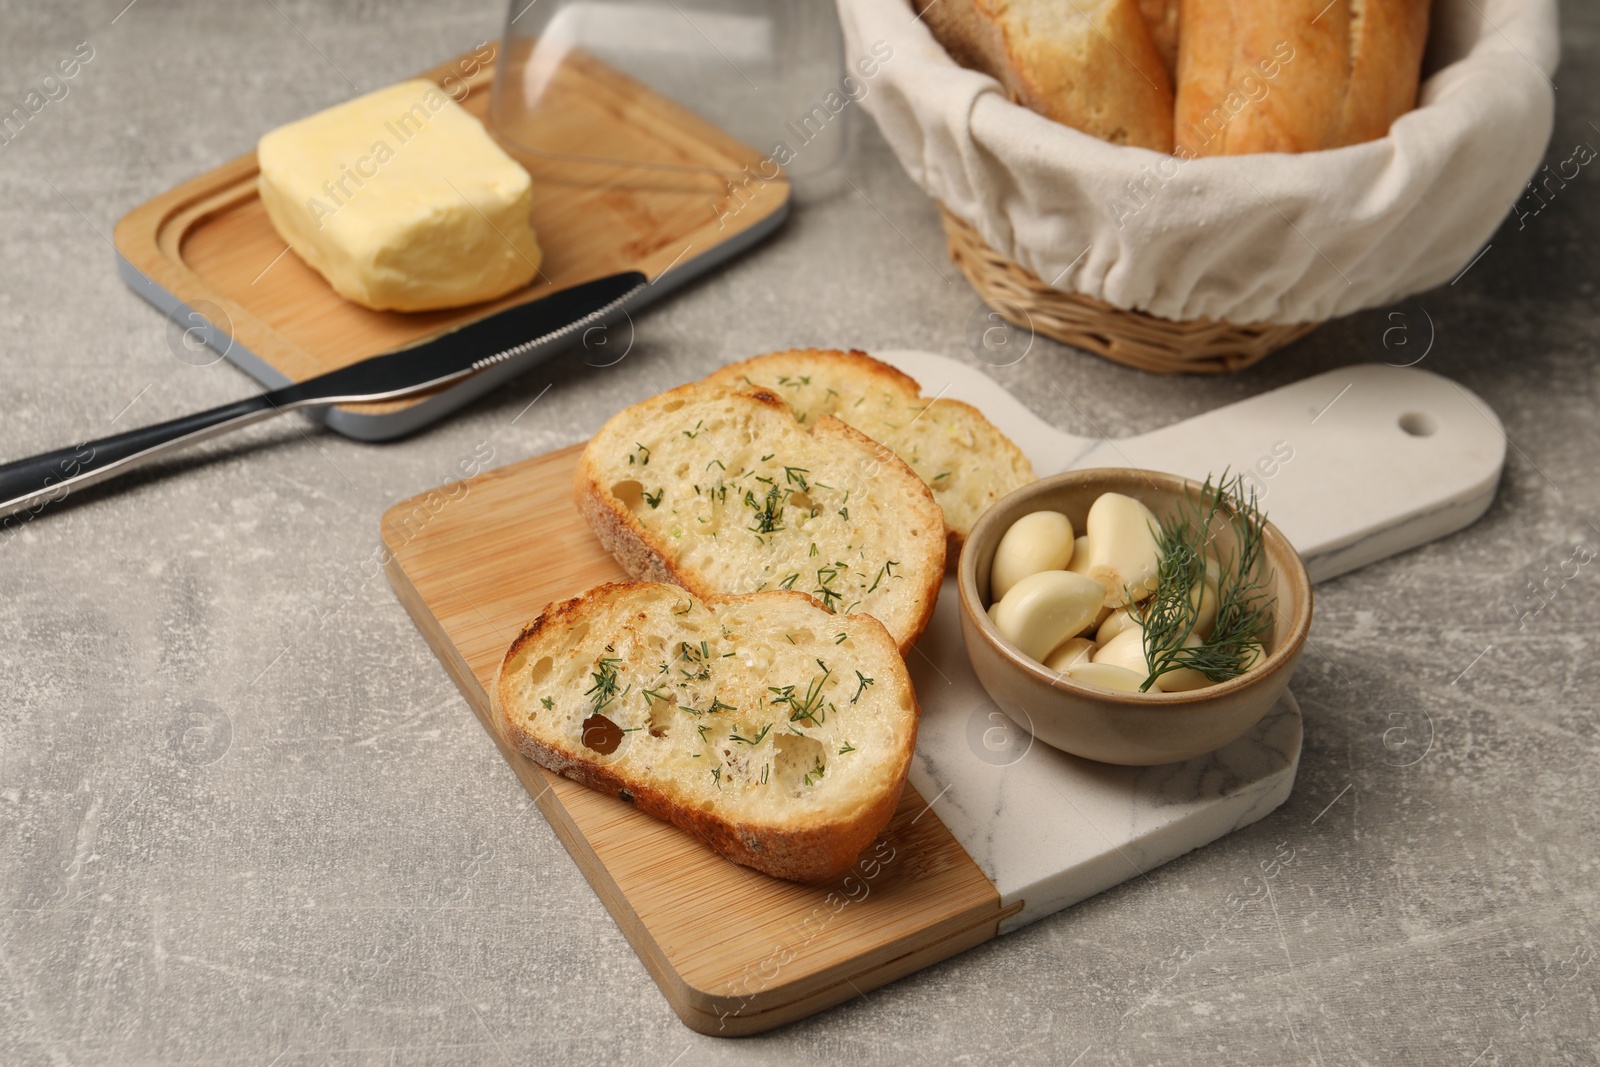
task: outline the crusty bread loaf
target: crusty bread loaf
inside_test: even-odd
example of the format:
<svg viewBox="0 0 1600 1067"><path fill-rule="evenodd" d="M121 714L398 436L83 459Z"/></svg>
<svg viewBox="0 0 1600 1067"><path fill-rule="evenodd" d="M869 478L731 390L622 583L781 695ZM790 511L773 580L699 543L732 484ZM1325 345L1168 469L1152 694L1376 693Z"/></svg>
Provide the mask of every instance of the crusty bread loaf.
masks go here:
<svg viewBox="0 0 1600 1067"><path fill-rule="evenodd" d="M1174 141L1179 155L1229 155L1262 152L1300 152L1340 147L1384 136L1394 120L1414 106L1428 22L1428 0L1182 0Z"/></svg>
<svg viewBox="0 0 1600 1067"><path fill-rule="evenodd" d="M943 514L925 483L892 452L834 417L822 416L802 425L784 400L764 389L692 383L636 404L611 418L587 445L574 477L578 508L603 543L635 578L675 582L702 597L782 588L808 593L839 613L864 612L882 621L902 651L908 650L930 618L943 578L946 542Z"/></svg>
<svg viewBox="0 0 1600 1067"><path fill-rule="evenodd" d="M842 874L890 821L901 794L915 743L918 707L904 663L884 626L867 615L832 615L805 594L778 592L698 599L677 586L631 582L604 585L548 609L522 631L505 655L490 696L507 741L544 766L680 826L733 860L781 878L812 881Z"/></svg>
<svg viewBox="0 0 1600 1067"><path fill-rule="evenodd" d="M912 0L916 11L956 62L996 77L1015 101L1047 117L1111 143L1132 145L1164 152L1172 151L1173 98L1170 75L1153 41L1137 0Z"/></svg>
<svg viewBox="0 0 1600 1067"><path fill-rule="evenodd" d="M788 402L802 424L814 423L820 416L832 415L893 450L928 484L943 512L948 538L947 561L953 559L977 518L998 499L1036 478L1027 456L973 406L951 398L923 398L919 384L899 370L858 351L805 349L773 353L729 365L707 377L706 382L733 387L743 384L765 388Z"/></svg>

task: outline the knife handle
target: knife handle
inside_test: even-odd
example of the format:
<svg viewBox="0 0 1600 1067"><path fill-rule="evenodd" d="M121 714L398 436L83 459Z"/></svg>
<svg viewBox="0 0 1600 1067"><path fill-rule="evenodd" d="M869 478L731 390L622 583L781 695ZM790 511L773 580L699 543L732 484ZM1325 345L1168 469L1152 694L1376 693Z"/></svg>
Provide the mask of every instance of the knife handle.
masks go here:
<svg viewBox="0 0 1600 1067"><path fill-rule="evenodd" d="M0 465L0 522L26 511L36 514L79 488L118 475L165 452L273 416L291 406L275 391L171 420Z"/></svg>

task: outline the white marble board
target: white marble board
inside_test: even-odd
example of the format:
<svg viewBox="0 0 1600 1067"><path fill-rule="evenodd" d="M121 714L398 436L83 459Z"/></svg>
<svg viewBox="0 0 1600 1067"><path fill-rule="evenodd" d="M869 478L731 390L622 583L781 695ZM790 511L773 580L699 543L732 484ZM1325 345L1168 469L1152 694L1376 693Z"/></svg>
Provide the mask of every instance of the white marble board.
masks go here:
<svg viewBox="0 0 1600 1067"><path fill-rule="evenodd" d="M978 369L922 351L875 353L917 379L926 395L960 399L979 408L1027 453L1040 477L1072 469L1130 465L1202 479L1225 469L1253 472L1266 511L1303 555L1316 582L1449 534L1473 522L1490 506L1504 462L1505 440L1499 420L1482 400L1449 380L1425 371L1367 364L1331 371L1150 433L1123 439L1085 438L1054 429ZM1024 906L1000 930L1008 933L1264 817L1288 797L1298 765L1302 735L1299 709L1290 694L1249 734L1214 754L1162 768L1120 768L1078 759L1036 741L991 702L971 671L960 636L955 581L948 576L933 619L908 661L923 711L911 781L1009 904L1022 900ZM1093 410L1080 410L1084 423L1093 425Z"/></svg>

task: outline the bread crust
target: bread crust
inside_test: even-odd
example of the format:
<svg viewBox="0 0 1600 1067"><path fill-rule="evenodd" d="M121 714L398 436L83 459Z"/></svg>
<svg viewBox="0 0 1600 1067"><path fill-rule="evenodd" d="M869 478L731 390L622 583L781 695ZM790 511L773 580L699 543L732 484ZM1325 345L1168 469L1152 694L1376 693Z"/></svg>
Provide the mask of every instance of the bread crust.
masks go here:
<svg viewBox="0 0 1600 1067"><path fill-rule="evenodd" d="M1356 144L1386 136L1395 119L1415 108L1429 25L1430 5L1426 0L1366 0L1352 32L1352 68L1349 93L1344 102L1339 141L1340 145Z"/></svg>
<svg viewBox="0 0 1600 1067"><path fill-rule="evenodd" d="M705 377L704 382L730 385L741 382L755 385L748 376L753 371L759 373L764 365L787 360L797 360L831 365L850 374L875 380L884 388L914 397L921 396L921 384L894 366L877 359L864 351L853 349L847 350L808 348L777 351L749 358L725 366Z"/></svg>
<svg viewBox="0 0 1600 1067"><path fill-rule="evenodd" d="M1012 0L912 0L915 9L956 62L996 78L1016 102L1044 116L1106 141L1171 153L1173 146L1173 98L1171 77L1136 0L1057 0L1052 4L1025 5Z"/></svg>
<svg viewBox="0 0 1600 1067"><path fill-rule="evenodd" d="M701 587L691 576L680 574L667 561L668 553L665 544L604 490L597 461L587 447L574 470L574 502L579 512L601 542L629 575L637 580L676 584L703 598L716 592ZM662 397L694 393L696 385L692 383L669 391ZM612 417L608 424L628 414L626 410Z"/></svg>
<svg viewBox="0 0 1600 1067"><path fill-rule="evenodd" d="M591 788L618 796L654 817L674 824L733 861L779 878L809 882L837 877L849 870L862 850L886 828L898 805L909 769L921 710L902 663L891 653L889 657L899 665L901 675L893 680L898 692L902 687L912 709L907 728L900 733L890 784L865 803L831 818L789 826L751 826L725 818L714 809L684 806L654 784L635 776L625 776L525 731L516 718L510 666L533 648L553 639L615 597L649 590L649 583L618 582L599 585L572 599L550 605L521 630L505 654L490 690L492 715L507 742L540 765ZM698 597L708 608L752 600L795 598L823 611L822 605L805 593L779 590L738 596ZM848 616L878 630L889 652L894 641L879 621L867 615Z"/></svg>
<svg viewBox="0 0 1600 1067"><path fill-rule="evenodd" d="M1363 0L1359 5L1318 0L1181 0L1174 140L1179 153L1200 156L1323 150L1359 143L1386 135L1392 122L1414 106L1428 27L1428 0Z"/></svg>
<svg viewBox="0 0 1600 1067"><path fill-rule="evenodd" d="M574 473L574 500L577 508L603 545L634 579L676 584L704 600L722 593L690 570L674 564L675 554L666 540L646 526L610 492L592 447L613 423L637 417L633 406L612 417L582 455ZM832 439L855 452L865 454L910 494L915 514L905 517L906 530L945 529L944 514L925 482L893 451L832 416L822 416L809 429L813 439ZM903 631L894 631L902 654L906 653L925 630L935 608L947 559L948 539L930 539L937 562L917 597L919 614ZM786 402L765 388L749 386L729 391L720 385L689 383L643 403L700 396L707 388L729 393L794 419L793 411Z"/></svg>

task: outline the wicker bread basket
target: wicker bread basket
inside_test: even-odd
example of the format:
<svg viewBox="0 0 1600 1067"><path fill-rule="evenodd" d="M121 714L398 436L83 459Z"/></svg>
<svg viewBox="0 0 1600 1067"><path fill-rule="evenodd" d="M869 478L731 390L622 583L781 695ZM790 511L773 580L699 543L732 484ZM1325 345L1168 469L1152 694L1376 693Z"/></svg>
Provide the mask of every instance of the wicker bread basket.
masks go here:
<svg viewBox="0 0 1600 1067"><path fill-rule="evenodd" d="M1141 370L1159 373L1222 373L1244 369L1310 332L1318 323L1285 325L1262 323L1243 325L1205 319L1177 322L1118 307L1096 298L1051 287L1039 277L992 249L975 229L940 204L940 214L950 256L985 303L1014 325Z"/></svg>
<svg viewBox="0 0 1600 1067"><path fill-rule="evenodd" d="M1560 51L1555 0L1433 0L1430 41L1417 108L1397 119L1385 137L1342 148L1311 152L1186 158L1100 141L1015 104L995 79L957 65L903 0L838 0L853 89L908 175L938 204L950 255L988 306L1015 325L1149 372L1217 373L1245 368L1331 319L1390 303L1450 281L1478 256L1543 160L1553 123L1552 73Z"/></svg>

